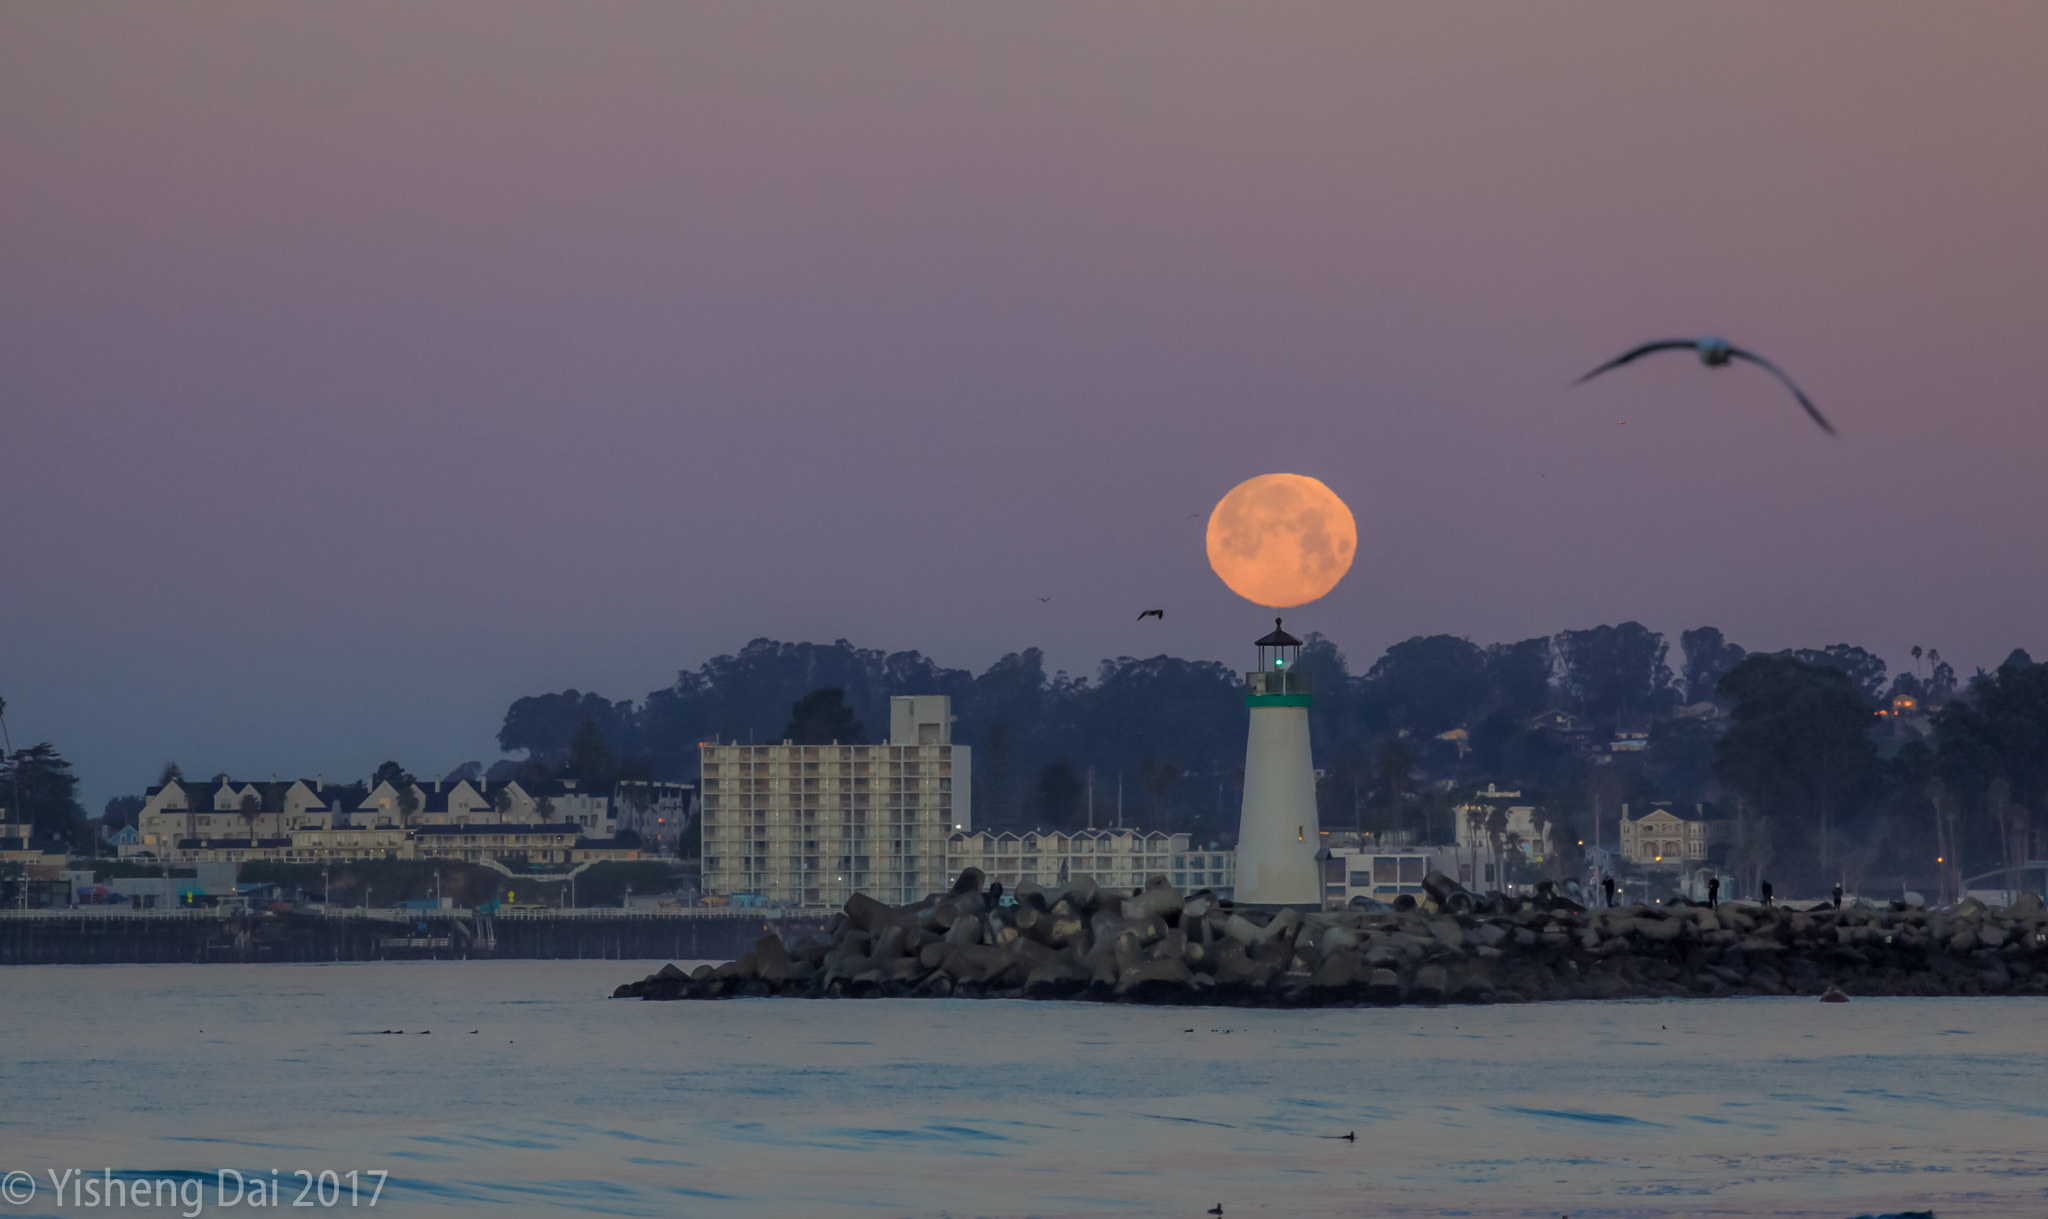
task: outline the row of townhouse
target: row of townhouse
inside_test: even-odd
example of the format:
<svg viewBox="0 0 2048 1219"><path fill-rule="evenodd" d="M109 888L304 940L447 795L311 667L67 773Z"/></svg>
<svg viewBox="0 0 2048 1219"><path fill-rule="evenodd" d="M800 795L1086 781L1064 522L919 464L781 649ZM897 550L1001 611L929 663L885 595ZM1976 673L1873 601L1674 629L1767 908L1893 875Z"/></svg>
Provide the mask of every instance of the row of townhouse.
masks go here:
<svg viewBox="0 0 2048 1219"><path fill-rule="evenodd" d="M224 777L209 781L176 780L149 789L133 832L115 840L121 856L178 863L250 861L321 862L363 859L444 858L472 861L517 858L553 864L642 857L641 848L617 841L619 803L608 789L565 780L529 783L476 780L412 784L409 800L388 781L370 785L367 796L348 808L339 788L321 779L239 783ZM636 814L641 800L629 801Z"/></svg>

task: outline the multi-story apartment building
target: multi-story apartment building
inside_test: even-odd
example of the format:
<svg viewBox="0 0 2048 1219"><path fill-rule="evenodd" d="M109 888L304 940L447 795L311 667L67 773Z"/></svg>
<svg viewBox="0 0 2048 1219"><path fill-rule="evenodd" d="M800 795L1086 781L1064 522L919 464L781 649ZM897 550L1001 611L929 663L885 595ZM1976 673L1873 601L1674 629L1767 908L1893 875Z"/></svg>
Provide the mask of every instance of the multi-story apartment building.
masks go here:
<svg viewBox="0 0 2048 1219"><path fill-rule="evenodd" d="M1024 879L1052 889L1085 875L1107 888L1140 888L1152 875L1165 875L1183 892L1208 888L1227 898L1235 891L1234 851L1194 846L1187 835L1130 829L1109 829L1065 832L1041 830L1022 832L954 832L947 841L947 874L954 877L969 866L981 869L990 882L999 881L1011 888Z"/></svg>
<svg viewBox="0 0 2048 1219"><path fill-rule="evenodd" d="M971 759L969 747L951 744L950 700L942 695L892 698L890 739L879 745L750 745L711 743L701 745L702 890L708 895L756 894L775 905L838 907L857 891L893 904L914 901L947 883L947 839L953 832L971 829Z"/></svg>

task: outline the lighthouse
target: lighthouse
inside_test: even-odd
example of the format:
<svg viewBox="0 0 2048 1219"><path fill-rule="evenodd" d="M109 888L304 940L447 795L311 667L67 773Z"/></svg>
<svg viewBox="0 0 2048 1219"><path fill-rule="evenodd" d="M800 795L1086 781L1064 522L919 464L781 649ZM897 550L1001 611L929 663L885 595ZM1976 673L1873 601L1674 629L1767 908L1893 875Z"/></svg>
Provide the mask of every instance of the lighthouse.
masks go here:
<svg viewBox="0 0 2048 1219"><path fill-rule="evenodd" d="M1236 902L1241 906L1321 908L1320 867L1316 857L1321 848L1307 716L1312 701L1307 673L1297 671L1301 641L1286 633L1277 617L1274 631L1257 641L1258 669L1245 675L1249 728L1236 865Z"/></svg>

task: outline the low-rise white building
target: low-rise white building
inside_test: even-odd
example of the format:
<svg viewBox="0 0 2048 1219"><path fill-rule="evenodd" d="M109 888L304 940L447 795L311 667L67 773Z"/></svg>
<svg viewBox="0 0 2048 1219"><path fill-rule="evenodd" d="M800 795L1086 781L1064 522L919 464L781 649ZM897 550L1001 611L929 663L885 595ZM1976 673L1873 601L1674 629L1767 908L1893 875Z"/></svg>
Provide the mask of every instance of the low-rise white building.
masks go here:
<svg viewBox="0 0 2048 1219"><path fill-rule="evenodd" d="M946 872L950 879L971 866L983 870L988 882L999 881L1012 888L1024 879L1049 888L1062 886L1086 874L1107 888L1141 888L1152 875L1163 875L1184 892L1207 888L1229 898L1235 890L1235 850L1198 847L1186 835L1119 827L1105 830L997 832L956 832L947 841Z"/></svg>
<svg viewBox="0 0 2048 1219"><path fill-rule="evenodd" d="M1428 898L1421 881L1433 870L1442 870L1442 850L1392 850L1368 845L1329 847L1324 858L1324 906L1329 909L1342 909L1359 897L1390 904L1405 894L1420 903Z"/></svg>

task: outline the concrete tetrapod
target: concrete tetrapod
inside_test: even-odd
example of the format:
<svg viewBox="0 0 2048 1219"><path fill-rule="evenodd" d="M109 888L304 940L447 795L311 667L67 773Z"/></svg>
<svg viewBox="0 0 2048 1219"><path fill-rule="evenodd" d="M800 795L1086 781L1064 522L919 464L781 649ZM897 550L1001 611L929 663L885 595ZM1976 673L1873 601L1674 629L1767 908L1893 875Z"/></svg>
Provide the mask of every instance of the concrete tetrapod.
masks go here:
<svg viewBox="0 0 2048 1219"><path fill-rule="evenodd" d="M1717 909L1684 903L1587 910L1555 891L1530 897L1471 893L1433 873L1429 900L1407 911L1241 910L1207 890L1183 894L1158 875L1136 892L1103 888L1086 876L1056 890L1021 881L1012 905L998 905L983 892L983 873L970 867L947 892L896 907L856 894L823 933L789 944L769 934L738 960L685 973L673 964L617 988L613 997L644 999L934 997L1073 999L1131 1003L1305 1006L1722 995L1921 995L2048 994L2048 910L2036 896L1999 909L1973 901L1933 911L1898 903L1803 910L1722 902Z"/></svg>

